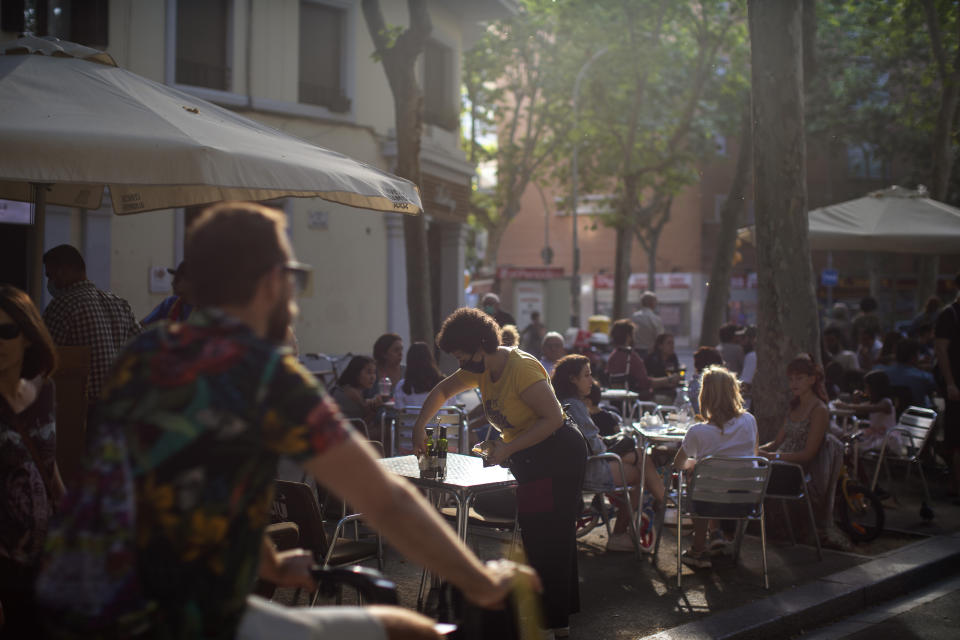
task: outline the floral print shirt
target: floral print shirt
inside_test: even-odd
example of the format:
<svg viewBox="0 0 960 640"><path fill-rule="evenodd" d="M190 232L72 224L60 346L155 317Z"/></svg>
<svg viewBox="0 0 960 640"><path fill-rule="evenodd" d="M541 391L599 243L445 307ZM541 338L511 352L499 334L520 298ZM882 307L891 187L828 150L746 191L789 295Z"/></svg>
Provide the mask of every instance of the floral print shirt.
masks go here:
<svg viewBox="0 0 960 640"><path fill-rule="evenodd" d="M40 389L36 400L19 415L15 415L5 400L0 396L0 556L27 567L36 563L42 550L52 510L46 489L54 474L56 446L55 411L55 394L53 381L47 380ZM21 433L30 438L39 460L39 467L25 442ZM0 575L0 585L4 581Z"/></svg>
<svg viewBox="0 0 960 640"><path fill-rule="evenodd" d="M303 463L347 438L349 428L342 423L336 406L290 351L261 340L245 325L215 310L196 310L187 322L155 326L133 341L120 356L105 389L99 418L106 423L123 425L136 491L137 571L146 596L155 600L162 614L153 636L176 638L232 638L256 576L261 540L268 521L277 464L281 456Z"/></svg>

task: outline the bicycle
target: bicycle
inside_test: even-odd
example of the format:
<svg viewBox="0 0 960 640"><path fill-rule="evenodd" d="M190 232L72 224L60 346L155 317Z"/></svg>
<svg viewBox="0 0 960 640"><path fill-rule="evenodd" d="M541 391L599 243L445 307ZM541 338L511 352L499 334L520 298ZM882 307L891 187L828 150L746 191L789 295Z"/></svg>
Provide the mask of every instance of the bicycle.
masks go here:
<svg viewBox="0 0 960 640"><path fill-rule="evenodd" d="M834 514L836 522L848 535L853 542L868 542L877 538L883 530L885 519L884 507L878 496L869 489L869 482L865 477L862 469L858 468L855 458L855 443L859 438L859 432L844 436L842 440L844 449L843 462L835 490ZM854 471L850 470L851 463Z"/></svg>

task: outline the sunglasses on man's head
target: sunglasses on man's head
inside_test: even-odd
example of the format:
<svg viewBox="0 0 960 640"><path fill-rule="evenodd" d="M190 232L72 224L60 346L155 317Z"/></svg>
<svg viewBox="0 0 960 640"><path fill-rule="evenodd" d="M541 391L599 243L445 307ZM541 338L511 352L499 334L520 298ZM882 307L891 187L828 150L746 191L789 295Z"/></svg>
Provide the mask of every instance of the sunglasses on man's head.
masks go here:
<svg viewBox="0 0 960 640"><path fill-rule="evenodd" d="M285 272L292 274L296 291L298 295L304 292L309 287L312 270L312 267L306 264L295 261L288 261L282 266Z"/></svg>
<svg viewBox="0 0 960 640"><path fill-rule="evenodd" d="M5 340L11 340L20 335L21 331L20 326L14 323L6 323L4 324L0 324L0 339Z"/></svg>

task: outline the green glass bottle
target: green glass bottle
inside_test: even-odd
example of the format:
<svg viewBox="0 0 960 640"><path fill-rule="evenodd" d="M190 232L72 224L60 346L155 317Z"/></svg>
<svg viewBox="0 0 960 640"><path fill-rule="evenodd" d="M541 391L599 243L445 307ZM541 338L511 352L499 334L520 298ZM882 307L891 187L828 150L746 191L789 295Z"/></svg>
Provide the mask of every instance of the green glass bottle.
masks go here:
<svg viewBox="0 0 960 640"><path fill-rule="evenodd" d="M437 469L437 477L443 480L446 476L447 456L448 450L447 427L441 425L439 428L439 436L437 446L437 460L438 464Z"/></svg>

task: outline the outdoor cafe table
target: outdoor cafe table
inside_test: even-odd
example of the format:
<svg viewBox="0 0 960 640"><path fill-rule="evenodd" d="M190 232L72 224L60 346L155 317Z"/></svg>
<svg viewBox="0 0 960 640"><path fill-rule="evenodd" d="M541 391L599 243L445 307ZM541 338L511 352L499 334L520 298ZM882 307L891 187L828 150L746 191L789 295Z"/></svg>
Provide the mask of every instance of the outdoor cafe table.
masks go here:
<svg viewBox="0 0 960 640"><path fill-rule="evenodd" d="M641 422L635 422L631 425L634 431L641 439L641 469L645 469L648 445L664 444L678 450L690 426L695 423L684 424L671 422L666 422L658 426L645 425ZM641 473L639 504L643 504L645 485L645 473Z"/></svg>
<svg viewBox="0 0 960 640"><path fill-rule="evenodd" d="M606 389L601 391L601 399L611 403L620 403L621 411L621 415L625 418L629 417L633 402L639 399L639 393L625 389Z"/></svg>
<svg viewBox="0 0 960 640"><path fill-rule="evenodd" d="M483 461L479 457L461 454L449 453L447 457L446 477L442 480L431 478L421 478L417 457L412 455L383 458L377 461L389 472L405 477L415 485L422 488L441 491L453 496L457 504L457 534L462 541L466 541L468 520L470 508L477 495L516 486L517 482L508 469L498 466L483 467Z"/></svg>

